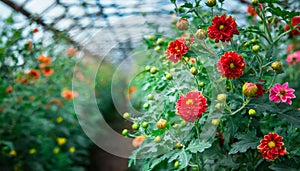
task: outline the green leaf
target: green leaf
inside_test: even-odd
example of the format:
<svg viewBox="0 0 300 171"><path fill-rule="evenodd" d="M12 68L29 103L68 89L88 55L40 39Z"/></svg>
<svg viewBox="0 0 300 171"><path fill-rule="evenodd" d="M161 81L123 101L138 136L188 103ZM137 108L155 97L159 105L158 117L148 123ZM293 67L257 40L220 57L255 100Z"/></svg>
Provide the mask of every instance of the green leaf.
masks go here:
<svg viewBox="0 0 300 171"><path fill-rule="evenodd" d="M176 2L176 0L170 0L171 2L171 3L175 4Z"/></svg>
<svg viewBox="0 0 300 171"><path fill-rule="evenodd" d="M152 170L154 167L166 159L169 158L177 152L175 151L171 151L157 158L153 158L151 161L150 169Z"/></svg>
<svg viewBox="0 0 300 171"><path fill-rule="evenodd" d="M250 132L247 134L239 134L235 137L241 140L237 142L232 144L232 147L230 151L229 150L229 154L235 154L239 152L242 153L246 152L249 148L253 149L257 149L256 148L259 143L260 139L256 137L255 133L254 132Z"/></svg>
<svg viewBox="0 0 300 171"><path fill-rule="evenodd" d="M293 124L295 125L293 126L300 127L300 111L288 111L290 112L280 113L279 112L278 117L284 119Z"/></svg>
<svg viewBox="0 0 300 171"><path fill-rule="evenodd" d="M191 142L188 147L187 150L188 150L192 153L202 152L206 149L211 147L212 146L211 143L202 141L203 142L198 143L195 141L193 142Z"/></svg>
<svg viewBox="0 0 300 171"><path fill-rule="evenodd" d="M180 165L178 169L179 170L180 170L188 166L188 164L192 156L190 153L188 153L183 149L179 151L174 154L168 161L169 163L177 159L179 161Z"/></svg>
<svg viewBox="0 0 300 171"><path fill-rule="evenodd" d="M180 7L193 8L193 4L188 2L185 3L185 4Z"/></svg>

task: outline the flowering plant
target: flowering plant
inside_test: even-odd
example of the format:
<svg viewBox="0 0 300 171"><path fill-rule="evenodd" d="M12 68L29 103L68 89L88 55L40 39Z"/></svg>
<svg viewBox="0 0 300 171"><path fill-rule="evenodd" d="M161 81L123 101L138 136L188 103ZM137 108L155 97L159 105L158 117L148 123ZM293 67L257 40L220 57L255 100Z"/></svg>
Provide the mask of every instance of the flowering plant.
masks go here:
<svg viewBox="0 0 300 171"><path fill-rule="evenodd" d="M63 170L82 169L88 165L88 147L91 143L81 129L78 122L73 108L72 99L79 95L72 91L71 79L73 74L73 67L75 63L74 56L66 54L65 50L68 45L63 43L46 45L44 38L39 38L34 34L43 34L37 28L30 32L29 29L32 25L20 28L15 26L19 22L12 16L6 19L1 19L1 27L0 32L1 36L0 51L0 81L1 79L0 91L0 170Z"/></svg>
<svg viewBox="0 0 300 171"><path fill-rule="evenodd" d="M130 100L135 110L124 113L124 118L133 121L132 130L124 129L122 135L134 138L134 146L138 147L132 154L129 166L136 165L143 170L181 170L185 169L200 170L279 170L283 169L295 170L300 167L300 149L297 145L300 141L300 113L298 109L300 105L299 98L299 76L298 45L299 39L298 34L299 28L297 23L300 12L291 10L292 6L277 1L253 0L249 12L248 18L244 18L247 24L240 24L239 20L223 8L224 1L208 0L205 4L198 0L181 4L171 0L175 7L175 13L180 18L174 27L175 37L168 37L158 32L153 36L144 38L148 55L148 62L142 72L130 83L138 88ZM289 47L288 51L284 50Z"/></svg>

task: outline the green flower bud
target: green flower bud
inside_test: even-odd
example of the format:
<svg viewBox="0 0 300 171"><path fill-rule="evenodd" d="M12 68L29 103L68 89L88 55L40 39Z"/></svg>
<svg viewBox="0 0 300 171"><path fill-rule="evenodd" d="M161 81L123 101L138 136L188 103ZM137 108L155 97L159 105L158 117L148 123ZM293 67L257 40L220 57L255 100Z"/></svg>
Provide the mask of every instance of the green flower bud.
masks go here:
<svg viewBox="0 0 300 171"><path fill-rule="evenodd" d="M277 61L273 62L271 65L272 69L278 72L280 72L282 69L283 68L281 62Z"/></svg>
<svg viewBox="0 0 300 171"><path fill-rule="evenodd" d="M218 94L217 97L217 101L220 102L225 102L226 100L227 95L225 94Z"/></svg>
<svg viewBox="0 0 300 171"><path fill-rule="evenodd" d="M196 75L198 72L196 68L195 67L191 67L193 68L190 68L190 73L193 73L191 74Z"/></svg>
<svg viewBox="0 0 300 171"><path fill-rule="evenodd" d="M150 66L145 66L145 71L150 71Z"/></svg>
<svg viewBox="0 0 300 171"><path fill-rule="evenodd" d="M223 104L221 103L217 103L215 106L216 111L217 110L220 110L223 106Z"/></svg>
<svg viewBox="0 0 300 171"><path fill-rule="evenodd" d="M159 38L156 43L158 44L156 45L162 46L164 43L164 39L160 38Z"/></svg>
<svg viewBox="0 0 300 171"><path fill-rule="evenodd" d="M168 73L169 74L165 74L167 75L165 76L167 80L172 80L173 76L172 74Z"/></svg>
<svg viewBox="0 0 300 171"><path fill-rule="evenodd" d="M129 133L130 132L126 129L125 128L122 132L123 137L124 136L127 136Z"/></svg>
<svg viewBox="0 0 300 171"><path fill-rule="evenodd" d="M258 91L258 87L255 85L257 84L251 83L246 82L243 86L242 89L243 94L247 96L247 97L251 97L255 96L257 91Z"/></svg>
<svg viewBox="0 0 300 171"><path fill-rule="evenodd" d="M252 116L256 114L256 111L254 109L250 109L248 112L249 115Z"/></svg>
<svg viewBox="0 0 300 171"><path fill-rule="evenodd" d="M187 122L186 124L186 121L182 120L181 123L182 126L186 126Z"/></svg>
<svg viewBox="0 0 300 171"><path fill-rule="evenodd" d="M157 38L153 35L151 36L150 36L147 38L151 41L153 41Z"/></svg>
<svg viewBox="0 0 300 171"><path fill-rule="evenodd" d="M155 74L157 72L157 68L156 67L152 67L150 70L151 75L152 74Z"/></svg>
<svg viewBox="0 0 300 171"><path fill-rule="evenodd" d="M146 103L142 106L146 109L149 109L150 105L149 103Z"/></svg>
<svg viewBox="0 0 300 171"><path fill-rule="evenodd" d="M177 160L174 164L174 168L177 169L179 166L179 162Z"/></svg>
<svg viewBox="0 0 300 171"><path fill-rule="evenodd" d="M161 47L159 46L157 46L153 49L157 52L161 50Z"/></svg>
<svg viewBox="0 0 300 171"><path fill-rule="evenodd" d="M216 0L207 0L206 3L206 4L208 7L212 7L216 5Z"/></svg>
<svg viewBox="0 0 300 171"><path fill-rule="evenodd" d="M198 29L196 33L196 37L200 40L201 40L205 39L207 35L205 30L201 29Z"/></svg>
<svg viewBox="0 0 300 171"><path fill-rule="evenodd" d="M175 147L179 149L182 148L183 145L179 142L177 142L175 146L177 146Z"/></svg>
<svg viewBox="0 0 300 171"><path fill-rule="evenodd" d="M219 125L220 121L220 119L212 119L211 123L212 121L212 125L217 126Z"/></svg>
<svg viewBox="0 0 300 171"><path fill-rule="evenodd" d="M123 114L123 118L125 119L129 119L130 117L130 113L126 112Z"/></svg>
<svg viewBox="0 0 300 171"><path fill-rule="evenodd" d="M154 95L150 94L147 96L148 100L153 100L153 96Z"/></svg>
<svg viewBox="0 0 300 171"><path fill-rule="evenodd" d="M143 129L144 128L147 128L148 126L148 122L145 122L145 120L142 124Z"/></svg>
<svg viewBox="0 0 300 171"><path fill-rule="evenodd" d="M140 125L138 123L134 123L133 125L132 123L132 129L134 130L138 130Z"/></svg>
<svg viewBox="0 0 300 171"><path fill-rule="evenodd" d="M156 123L158 124L156 124L159 129L165 129L167 125L167 121L165 119L161 119Z"/></svg>
<svg viewBox="0 0 300 171"><path fill-rule="evenodd" d="M154 139L154 142L157 143L161 142L161 137L160 136L156 136Z"/></svg>
<svg viewBox="0 0 300 171"><path fill-rule="evenodd" d="M205 83L204 82L200 82L197 84L201 87L204 87Z"/></svg>
<svg viewBox="0 0 300 171"><path fill-rule="evenodd" d="M252 51L255 53L258 53L260 49L260 46L259 45L255 45L252 47Z"/></svg>
<svg viewBox="0 0 300 171"><path fill-rule="evenodd" d="M189 23L186 18L181 18L181 20L180 18L176 24L176 27L180 30L187 30L189 26Z"/></svg>
<svg viewBox="0 0 300 171"><path fill-rule="evenodd" d="M259 1L257 0L252 0L252 5L256 6L257 4L258 6Z"/></svg>

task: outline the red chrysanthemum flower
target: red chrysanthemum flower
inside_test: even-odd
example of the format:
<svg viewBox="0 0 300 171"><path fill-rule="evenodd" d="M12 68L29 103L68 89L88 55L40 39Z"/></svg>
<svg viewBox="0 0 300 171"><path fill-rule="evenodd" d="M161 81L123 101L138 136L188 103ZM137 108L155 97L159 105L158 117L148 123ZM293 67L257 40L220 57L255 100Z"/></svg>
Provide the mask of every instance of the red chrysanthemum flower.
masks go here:
<svg viewBox="0 0 300 171"><path fill-rule="evenodd" d="M243 72L243 71L246 67L246 65L242 56L236 53L236 52L231 51L229 52L225 52L223 56L221 56L221 57L217 64L217 68L220 74L222 74L222 76L227 78L230 79L238 78L242 76Z"/></svg>
<svg viewBox="0 0 300 171"><path fill-rule="evenodd" d="M257 88L258 88L256 93L254 97L257 98L262 97L260 96L264 96L262 95L266 92L265 91L262 85L260 84L256 84Z"/></svg>
<svg viewBox="0 0 300 171"><path fill-rule="evenodd" d="M185 96L181 94L176 104L177 114L179 114L183 120L184 119L187 122L193 122L197 119L202 117L202 113L205 113L208 106L206 102L207 101L205 97L203 96L201 92L197 91L191 91L193 92L188 92Z"/></svg>
<svg viewBox="0 0 300 171"><path fill-rule="evenodd" d="M165 53L169 60L173 62L174 63L176 63L183 58L181 57L186 54L189 48L188 47L186 44L186 41L183 39L177 39L174 41L169 43L168 47Z"/></svg>
<svg viewBox="0 0 300 171"><path fill-rule="evenodd" d="M250 5L249 5L247 9L247 14L252 15L250 16L256 17L258 15L257 12L256 12L254 7Z"/></svg>
<svg viewBox="0 0 300 171"><path fill-rule="evenodd" d="M224 14L221 16L216 15L212 20L212 25L208 27L208 35L211 39L215 39L215 42L218 43L220 39L222 42L229 41L233 34L239 34L238 30L237 29L237 25L234 19L230 15L227 19L226 16L226 14Z"/></svg>
<svg viewBox="0 0 300 171"><path fill-rule="evenodd" d="M32 69L34 70L31 70L28 74L29 77L33 79L38 79L40 76L40 74L38 70Z"/></svg>
<svg viewBox="0 0 300 171"><path fill-rule="evenodd" d="M296 16L292 18L291 24L292 26L296 26L296 25L300 24L300 16ZM291 35L295 36L300 34L300 33L299 29L300 31L300 26L298 26L297 29L292 30L290 33ZM290 26L288 25L286 25L284 29L286 31L290 29Z"/></svg>
<svg viewBox="0 0 300 171"><path fill-rule="evenodd" d="M286 148L281 147L285 144L282 141L283 137L280 136L276 133L269 133L269 134L264 136L264 138L260 141L260 145L257 146L257 149L262 153L262 157L269 160L274 160L280 156L283 156L286 152Z"/></svg>

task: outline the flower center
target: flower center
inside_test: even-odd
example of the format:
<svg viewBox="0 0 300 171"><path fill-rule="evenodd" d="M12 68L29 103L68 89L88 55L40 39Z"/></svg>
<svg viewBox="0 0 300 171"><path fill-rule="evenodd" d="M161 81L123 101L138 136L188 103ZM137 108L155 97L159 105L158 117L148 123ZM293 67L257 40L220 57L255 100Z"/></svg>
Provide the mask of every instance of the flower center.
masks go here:
<svg viewBox="0 0 300 171"><path fill-rule="evenodd" d="M193 100L192 99L188 99L186 102L187 105L193 104Z"/></svg>
<svg viewBox="0 0 300 171"><path fill-rule="evenodd" d="M275 143L272 141L271 140L268 144L269 148L271 148L275 147Z"/></svg>
<svg viewBox="0 0 300 171"><path fill-rule="evenodd" d="M284 96L285 94L286 96L286 91L283 89L281 89L280 92L280 97Z"/></svg>
<svg viewBox="0 0 300 171"><path fill-rule="evenodd" d="M178 46L175 46L175 50L178 52L180 52L180 50Z"/></svg>
<svg viewBox="0 0 300 171"><path fill-rule="evenodd" d="M221 31L224 27L224 25L220 25L219 28Z"/></svg>
<svg viewBox="0 0 300 171"><path fill-rule="evenodd" d="M234 69L235 67L234 63L230 63L230 69Z"/></svg>

